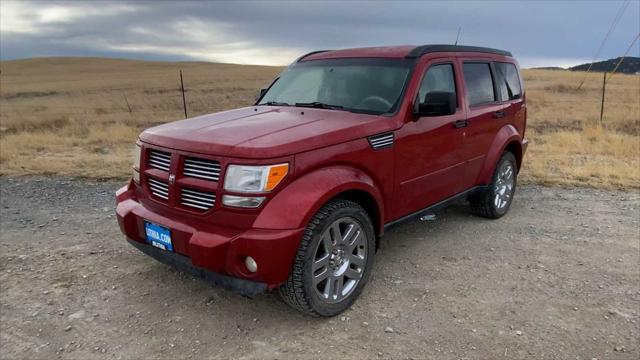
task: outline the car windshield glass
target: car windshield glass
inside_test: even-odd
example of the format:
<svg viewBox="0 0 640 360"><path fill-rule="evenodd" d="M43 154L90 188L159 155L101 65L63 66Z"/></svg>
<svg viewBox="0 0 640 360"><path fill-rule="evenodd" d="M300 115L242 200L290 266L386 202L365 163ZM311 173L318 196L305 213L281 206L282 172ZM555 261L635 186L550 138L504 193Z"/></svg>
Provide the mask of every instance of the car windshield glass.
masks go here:
<svg viewBox="0 0 640 360"><path fill-rule="evenodd" d="M403 59L334 59L302 62L294 65L285 70L260 101L259 105L286 105L378 114L393 113L398 105L411 68L411 62Z"/></svg>

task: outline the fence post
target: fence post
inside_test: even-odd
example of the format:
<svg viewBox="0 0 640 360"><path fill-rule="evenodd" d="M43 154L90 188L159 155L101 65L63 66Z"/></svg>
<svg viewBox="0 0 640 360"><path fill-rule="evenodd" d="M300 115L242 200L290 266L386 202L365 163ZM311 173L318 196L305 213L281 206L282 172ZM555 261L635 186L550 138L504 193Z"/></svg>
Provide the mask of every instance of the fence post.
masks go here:
<svg viewBox="0 0 640 360"><path fill-rule="evenodd" d="M180 75L181 87L183 103L184 113L185 119L188 117L187 110L186 102L184 85L183 83L183 79L182 70L180 70Z"/></svg>
<svg viewBox="0 0 640 360"><path fill-rule="evenodd" d="M126 96L126 94L123 94L124 99L126 103L129 113L132 113L132 110L130 105Z"/></svg>
<svg viewBox="0 0 640 360"><path fill-rule="evenodd" d="M605 98L606 78L606 71L603 72L604 76L603 78L602 95L601 104L600 119L599 126L602 127L603 118L604 108Z"/></svg>

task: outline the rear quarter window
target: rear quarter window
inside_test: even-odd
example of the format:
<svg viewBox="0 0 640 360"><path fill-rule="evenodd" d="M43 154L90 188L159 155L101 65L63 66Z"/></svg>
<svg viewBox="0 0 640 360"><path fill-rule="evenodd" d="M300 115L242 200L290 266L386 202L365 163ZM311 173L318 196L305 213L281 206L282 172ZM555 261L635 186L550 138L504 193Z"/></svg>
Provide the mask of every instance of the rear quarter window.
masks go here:
<svg viewBox="0 0 640 360"><path fill-rule="evenodd" d="M496 99L493 83L490 65L489 63L463 63L463 72L467 90L468 101L471 106L486 103L494 102Z"/></svg>
<svg viewBox="0 0 640 360"><path fill-rule="evenodd" d="M515 65L511 63L495 62L494 66L497 72L497 83L500 94L500 100L505 101L521 98L522 94L521 86L518 71Z"/></svg>

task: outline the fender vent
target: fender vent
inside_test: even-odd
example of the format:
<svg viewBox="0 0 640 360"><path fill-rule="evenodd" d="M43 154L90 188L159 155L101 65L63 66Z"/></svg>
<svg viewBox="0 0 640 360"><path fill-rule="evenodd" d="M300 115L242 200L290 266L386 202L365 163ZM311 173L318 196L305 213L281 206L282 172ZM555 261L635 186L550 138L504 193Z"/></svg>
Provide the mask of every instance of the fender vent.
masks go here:
<svg viewBox="0 0 640 360"><path fill-rule="evenodd" d="M392 147L394 144L394 133L383 133L385 134L380 134L368 137L368 140L371 146L375 150L380 150Z"/></svg>

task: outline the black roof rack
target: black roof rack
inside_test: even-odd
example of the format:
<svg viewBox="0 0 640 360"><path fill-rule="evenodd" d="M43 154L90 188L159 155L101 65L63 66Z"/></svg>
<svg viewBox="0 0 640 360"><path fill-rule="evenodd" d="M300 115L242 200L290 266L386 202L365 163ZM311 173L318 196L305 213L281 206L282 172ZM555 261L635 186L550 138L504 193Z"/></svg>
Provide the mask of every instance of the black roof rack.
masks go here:
<svg viewBox="0 0 640 360"><path fill-rule="evenodd" d="M312 55L319 53L321 53L326 52L331 50L316 50L318 51L313 51L308 53L301 56L295 61L293 62L295 63L299 62L305 58Z"/></svg>
<svg viewBox="0 0 640 360"><path fill-rule="evenodd" d="M414 48L405 58L418 58L425 54L429 53L440 52L474 52L495 54L499 55L508 56L513 56L510 52L502 50L490 48L482 47L471 46L451 45L425 45Z"/></svg>

